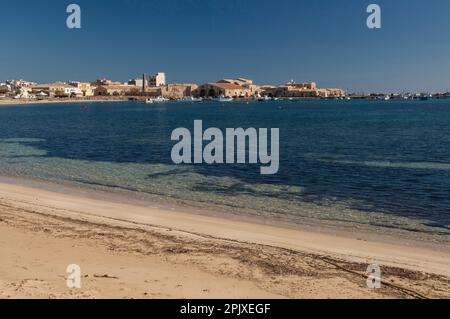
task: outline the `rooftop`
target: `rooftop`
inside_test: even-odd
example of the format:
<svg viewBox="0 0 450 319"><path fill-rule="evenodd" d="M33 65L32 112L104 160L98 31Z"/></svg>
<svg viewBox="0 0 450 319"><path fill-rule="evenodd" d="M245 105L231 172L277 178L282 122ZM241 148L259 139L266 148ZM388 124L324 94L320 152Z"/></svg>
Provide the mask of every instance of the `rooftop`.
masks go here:
<svg viewBox="0 0 450 319"><path fill-rule="evenodd" d="M224 89L231 89L229 90L236 89L242 89L243 87L233 83L219 83L215 82L217 83L208 83L208 85L218 87Z"/></svg>

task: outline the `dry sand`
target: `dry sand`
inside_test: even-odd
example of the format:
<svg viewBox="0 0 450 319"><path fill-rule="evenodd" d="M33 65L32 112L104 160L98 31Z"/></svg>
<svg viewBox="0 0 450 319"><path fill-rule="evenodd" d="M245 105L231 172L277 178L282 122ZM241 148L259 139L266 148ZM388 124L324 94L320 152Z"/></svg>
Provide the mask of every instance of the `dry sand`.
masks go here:
<svg viewBox="0 0 450 319"><path fill-rule="evenodd" d="M450 298L450 253L445 251L392 244L297 230L208 216L203 216L151 206L128 204L7 183L0 183L0 298L242 298ZM381 265L383 280L382 289L367 289L365 273L368 265L375 263ZM82 288L71 290L66 287L66 267L70 264L79 264L82 271Z"/></svg>

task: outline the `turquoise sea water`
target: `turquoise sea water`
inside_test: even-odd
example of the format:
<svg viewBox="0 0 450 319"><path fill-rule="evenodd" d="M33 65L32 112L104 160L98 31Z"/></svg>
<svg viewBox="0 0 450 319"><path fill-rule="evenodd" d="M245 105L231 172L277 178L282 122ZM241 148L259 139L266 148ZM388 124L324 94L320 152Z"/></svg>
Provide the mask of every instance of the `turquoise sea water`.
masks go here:
<svg viewBox="0 0 450 319"><path fill-rule="evenodd" d="M282 101L220 104L216 102L192 103L173 102L165 104L149 105L130 102L116 103L60 104L32 106L0 106L0 175L36 178L58 182L81 183L88 186L158 195L207 206L216 206L237 214L241 211L273 218L282 217L292 222L347 222L389 229L400 229L417 234L424 233L448 238L450 232L450 100L432 101ZM170 138L173 129L184 126L192 131L195 119L202 119L204 127L233 128L244 127L280 128L280 172L275 175L260 175L260 165L173 165L170 155L173 144Z"/></svg>

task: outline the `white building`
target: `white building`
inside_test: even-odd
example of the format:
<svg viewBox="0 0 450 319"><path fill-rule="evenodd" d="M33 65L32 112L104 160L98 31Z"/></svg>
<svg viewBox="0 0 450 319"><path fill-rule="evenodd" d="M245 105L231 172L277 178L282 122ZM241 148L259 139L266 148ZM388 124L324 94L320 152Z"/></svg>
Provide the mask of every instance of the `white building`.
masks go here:
<svg viewBox="0 0 450 319"><path fill-rule="evenodd" d="M166 77L165 73L161 72L160 72L155 75L150 76L149 79L149 86L155 87L159 87L167 85L166 84Z"/></svg>
<svg viewBox="0 0 450 319"><path fill-rule="evenodd" d="M27 81L21 79L19 80L10 80L6 81L6 84L11 86L13 90L18 89L19 89L23 87L29 87L35 85L36 85L36 83Z"/></svg>
<svg viewBox="0 0 450 319"><path fill-rule="evenodd" d="M73 82L69 82L69 85L78 89L80 90L79 91L73 92L70 93L75 93L76 95L80 95L80 94L85 97L95 96L94 95L94 89L90 83L85 82L71 81Z"/></svg>
<svg viewBox="0 0 450 319"><path fill-rule="evenodd" d="M73 95L77 95L78 96L82 95L82 90L76 87L66 86L68 87L63 87L64 94L69 96Z"/></svg>
<svg viewBox="0 0 450 319"><path fill-rule="evenodd" d="M141 78L135 78L137 79L133 79L129 80L127 84L130 85L137 86L135 87L142 88L144 84L144 80ZM146 79L145 84L146 87L148 83L148 82Z"/></svg>
<svg viewBox="0 0 450 319"><path fill-rule="evenodd" d="M83 96L83 92L80 88L66 84L67 83L58 82L54 82L56 83L43 84L32 86L31 89L35 92L44 92L48 94L50 96L60 95L69 96Z"/></svg>
<svg viewBox="0 0 450 319"><path fill-rule="evenodd" d="M33 91L29 88L23 87L20 89L20 93L13 97L16 99L31 99L35 98L35 95L31 93Z"/></svg>

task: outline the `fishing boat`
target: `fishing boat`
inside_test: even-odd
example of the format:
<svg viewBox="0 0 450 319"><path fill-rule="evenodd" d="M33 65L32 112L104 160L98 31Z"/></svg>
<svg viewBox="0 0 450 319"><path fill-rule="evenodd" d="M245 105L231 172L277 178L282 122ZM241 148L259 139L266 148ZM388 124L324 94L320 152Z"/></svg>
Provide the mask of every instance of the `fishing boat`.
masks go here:
<svg viewBox="0 0 450 319"><path fill-rule="evenodd" d="M258 101L261 102L273 100L274 99L267 96L265 96L263 97L258 98Z"/></svg>
<svg viewBox="0 0 450 319"><path fill-rule="evenodd" d="M189 102L200 102L204 100L201 98L195 98L191 96L186 96L188 97L184 97L182 100L182 101Z"/></svg>
<svg viewBox="0 0 450 319"><path fill-rule="evenodd" d="M219 102L232 102L235 100L231 97L226 97L222 95L222 96L219 97L212 100Z"/></svg>
<svg viewBox="0 0 450 319"><path fill-rule="evenodd" d="M170 100L161 96L160 96L155 99L153 99L153 102L157 103L161 103L170 101Z"/></svg>

